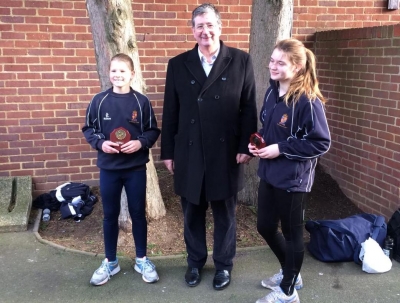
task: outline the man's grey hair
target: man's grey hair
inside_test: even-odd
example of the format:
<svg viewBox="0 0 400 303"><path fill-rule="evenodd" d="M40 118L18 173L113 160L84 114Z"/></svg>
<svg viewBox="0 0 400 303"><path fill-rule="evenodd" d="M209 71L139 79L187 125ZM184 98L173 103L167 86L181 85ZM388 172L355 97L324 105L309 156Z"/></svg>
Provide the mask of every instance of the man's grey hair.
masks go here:
<svg viewBox="0 0 400 303"><path fill-rule="evenodd" d="M193 10L192 15L192 27L196 26L195 25L195 21L194 20L197 16L212 12L216 14L218 26L219 25L223 24L222 23L220 14L218 10L213 4L209 3L204 3L202 4Z"/></svg>

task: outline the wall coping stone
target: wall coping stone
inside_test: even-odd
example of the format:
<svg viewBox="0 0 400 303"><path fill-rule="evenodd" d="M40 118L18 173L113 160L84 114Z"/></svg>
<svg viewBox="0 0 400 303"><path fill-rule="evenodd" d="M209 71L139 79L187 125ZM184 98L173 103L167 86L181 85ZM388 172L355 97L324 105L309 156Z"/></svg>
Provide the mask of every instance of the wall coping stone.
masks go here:
<svg viewBox="0 0 400 303"><path fill-rule="evenodd" d="M0 232L9 232L26 231L28 226L28 222L32 204L32 180L31 176L20 176L16 177L0 177Z"/></svg>

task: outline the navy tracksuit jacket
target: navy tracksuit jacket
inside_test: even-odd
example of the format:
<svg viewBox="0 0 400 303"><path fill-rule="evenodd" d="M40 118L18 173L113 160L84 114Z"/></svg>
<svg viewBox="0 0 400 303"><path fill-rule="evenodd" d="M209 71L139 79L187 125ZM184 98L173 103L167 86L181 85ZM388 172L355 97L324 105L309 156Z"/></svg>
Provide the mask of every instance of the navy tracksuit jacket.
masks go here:
<svg viewBox="0 0 400 303"><path fill-rule="evenodd" d="M318 98L312 102L303 94L295 105L290 103L288 107L279 96L278 88L275 81L270 80L270 86L267 90L265 95L264 102L260 115L260 119L263 127L260 131L267 145L278 144L281 155L274 159L260 159L258 173L259 177L275 187L292 192L309 192L313 184L316 164L318 158L329 150L331 140L323 103Z"/></svg>

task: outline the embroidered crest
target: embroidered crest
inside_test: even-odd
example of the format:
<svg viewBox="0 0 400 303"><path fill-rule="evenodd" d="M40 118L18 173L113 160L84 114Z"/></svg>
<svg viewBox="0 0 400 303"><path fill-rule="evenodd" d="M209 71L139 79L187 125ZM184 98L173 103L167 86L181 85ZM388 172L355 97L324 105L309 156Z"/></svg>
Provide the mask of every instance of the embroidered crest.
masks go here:
<svg viewBox="0 0 400 303"><path fill-rule="evenodd" d="M278 122L278 126L280 126L286 128L286 125L285 124L288 118L288 115L287 114L283 114L279 123Z"/></svg>
<svg viewBox="0 0 400 303"><path fill-rule="evenodd" d="M138 119L137 121L137 116L138 114L136 110L135 109L132 113L131 117L132 119L128 122L133 123L139 123Z"/></svg>
<svg viewBox="0 0 400 303"><path fill-rule="evenodd" d="M103 119L104 120L111 120L111 118L109 114L110 113L106 113Z"/></svg>

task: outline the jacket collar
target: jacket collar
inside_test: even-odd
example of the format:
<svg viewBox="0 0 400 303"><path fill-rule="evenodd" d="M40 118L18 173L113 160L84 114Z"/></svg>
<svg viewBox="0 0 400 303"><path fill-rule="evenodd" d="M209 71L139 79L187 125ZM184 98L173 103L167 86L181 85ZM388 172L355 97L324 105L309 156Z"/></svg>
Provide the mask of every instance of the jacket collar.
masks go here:
<svg viewBox="0 0 400 303"><path fill-rule="evenodd" d="M277 95L278 91L278 82L274 80L270 79L269 82L271 87L275 94L276 93Z"/></svg>

